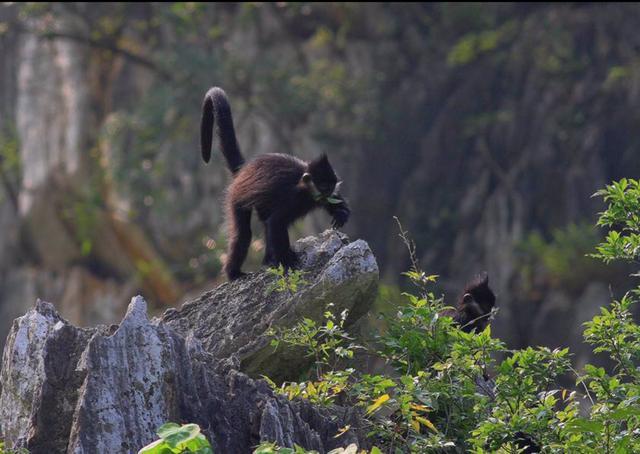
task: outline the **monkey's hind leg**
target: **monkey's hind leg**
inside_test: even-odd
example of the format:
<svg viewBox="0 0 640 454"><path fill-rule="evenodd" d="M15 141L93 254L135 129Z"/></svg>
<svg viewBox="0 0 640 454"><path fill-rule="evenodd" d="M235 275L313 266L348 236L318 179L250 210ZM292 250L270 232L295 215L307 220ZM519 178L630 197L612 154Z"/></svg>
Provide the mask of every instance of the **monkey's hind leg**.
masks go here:
<svg viewBox="0 0 640 454"><path fill-rule="evenodd" d="M265 249L265 254L263 260L263 265L268 266L272 266L277 265L277 260L274 253L273 249L272 242L269 238L269 223L265 221L264 224Z"/></svg>
<svg viewBox="0 0 640 454"><path fill-rule="evenodd" d="M244 209L233 206L229 208L228 221L228 256L224 268L229 280L234 280L246 275L241 271L241 267L246 258L252 237L251 226L251 210Z"/></svg>

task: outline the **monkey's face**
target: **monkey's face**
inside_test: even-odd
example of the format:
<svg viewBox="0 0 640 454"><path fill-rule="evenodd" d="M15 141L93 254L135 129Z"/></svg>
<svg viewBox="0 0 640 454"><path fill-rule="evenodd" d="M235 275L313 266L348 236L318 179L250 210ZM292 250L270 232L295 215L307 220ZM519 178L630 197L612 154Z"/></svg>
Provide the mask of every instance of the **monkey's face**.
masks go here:
<svg viewBox="0 0 640 454"><path fill-rule="evenodd" d="M483 313L489 313L495 305L496 299L495 295L488 284L488 276L486 272L480 274L473 280L467 284L463 298L463 303L470 304L470 303L477 304Z"/></svg>
<svg viewBox="0 0 640 454"><path fill-rule="evenodd" d="M323 197L331 196L334 192L338 183L338 179L329 161L327 156L323 154L321 157L309 163L309 174L315 187Z"/></svg>
<svg viewBox="0 0 640 454"><path fill-rule="evenodd" d="M337 185L337 178L334 180L313 180L317 188L323 196L327 197L331 196L334 192Z"/></svg>

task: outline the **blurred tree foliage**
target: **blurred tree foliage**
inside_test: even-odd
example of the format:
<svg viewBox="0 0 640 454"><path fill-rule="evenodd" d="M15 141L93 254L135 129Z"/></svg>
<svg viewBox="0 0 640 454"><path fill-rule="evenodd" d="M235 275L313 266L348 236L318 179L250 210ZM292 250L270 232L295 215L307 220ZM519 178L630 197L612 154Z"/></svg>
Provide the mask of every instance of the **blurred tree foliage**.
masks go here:
<svg viewBox="0 0 640 454"><path fill-rule="evenodd" d="M0 193L0 197L8 197L14 208L17 208L17 199L19 176L20 171L19 146L18 138L15 129L12 125L5 125L0 132L0 184L3 190Z"/></svg>
<svg viewBox="0 0 640 454"><path fill-rule="evenodd" d="M541 234L534 232L528 235L519 248L521 263L520 267L525 284L524 289L531 289L535 284L535 280L540 280L540 275L546 275L546 279L553 288L561 288L574 294L581 291L585 281L595 280L604 276L605 270L601 263L585 258L592 251L600 239L597 230L586 224L570 224L567 228L554 230L550 241L546 241ZM609 275L609 281L622 271L619 268Z"/></svg>

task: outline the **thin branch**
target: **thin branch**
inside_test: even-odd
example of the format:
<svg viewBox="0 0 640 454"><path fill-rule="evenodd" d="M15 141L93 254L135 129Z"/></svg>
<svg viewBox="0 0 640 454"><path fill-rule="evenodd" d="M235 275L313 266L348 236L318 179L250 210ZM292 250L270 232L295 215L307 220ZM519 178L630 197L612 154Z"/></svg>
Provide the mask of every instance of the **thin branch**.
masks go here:
<svg viewBox="0 0 640 454"><path fill-rule="evenodd" d="M416 247L415 242L408 237L408 232L404 230L400 221L397 216L393 216L393 218L396 222L398 224L399 232L398 236L400 237L408 250L412 268L411 271L418 273L421 271L416 254Z"/></svg>
<svg viewBox="0 0 640 454"><path fill-rule="evenodd" d="M459 328L462 329L468 326L470 326L477 321L481 320L485 318L492 320L494 316L499 310L499 308L496 307L492 308L490 312L479 316L469 321L469 322Z"/></svg>

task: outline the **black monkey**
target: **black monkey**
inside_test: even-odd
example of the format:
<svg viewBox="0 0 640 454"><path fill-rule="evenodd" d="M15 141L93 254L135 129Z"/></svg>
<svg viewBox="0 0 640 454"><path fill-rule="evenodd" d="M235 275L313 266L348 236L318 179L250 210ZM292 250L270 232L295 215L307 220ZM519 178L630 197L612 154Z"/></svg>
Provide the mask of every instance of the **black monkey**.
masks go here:
<svg viewBox="0 0 640 454"><path fill-rule="evenodd" d="M519 453L524 454L533 454L541 452L541 448L531 435L520 431L519 431L514 434L514 442L517 448Z"/></svg>
<svg viewBox="0 0 640 454"><path fill-rule="evenodd" d="M482 332L490 322L489 318L496 301L495 295L489 286L488 274L484 272L479 274L465 285L464 291L455 308L443 310L440 315L450 316L463 332ZM524 432L519 431L513 434L512 440L520 452L524 454L532 454L541 452L541 448L532 436ZM495 392L489 388L494 388L495 384L486 374L477 382L480 387L480 392L491 397Z"/></svg>
<svg viewBox="0 0 640 454"><path fill-rule="evenodd" d="M340 183L325 153L309 163L292 156L283 154L267 154L261 155L246 163L240 151L236 138L231 111L225 92L217 86L206 92L202 109L201 132L201 152L205 162L210 161L214 126L223 154L234 177L227 191L225 204L228 226L228 256L224 269L229 279L233 280L242 276L241 267L246 257L252 236L250 225L251 213L254 208L265 229L266 249L263 263L270 265L281 264L287 268L295 266L297 259L289 244L288 227L295 221L303 217L315 208L322 207L333 217L333 228L342 227L348 220L350 212L347 202L338 192Z"/></svg>
<svg viewBox="0 0 640 454"><path fill-rule="evenodd" d="M443 310L440 314L453 318L454 322L465 332L469 332L473 331L478 332L484 330L489 323L489 317L497 299L488 284L488 274L484 272L478 275L472 280L466 284L463 295L459 300L455 308Z"/></svg>

